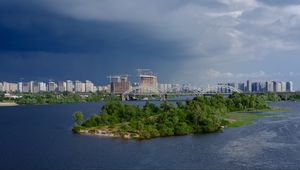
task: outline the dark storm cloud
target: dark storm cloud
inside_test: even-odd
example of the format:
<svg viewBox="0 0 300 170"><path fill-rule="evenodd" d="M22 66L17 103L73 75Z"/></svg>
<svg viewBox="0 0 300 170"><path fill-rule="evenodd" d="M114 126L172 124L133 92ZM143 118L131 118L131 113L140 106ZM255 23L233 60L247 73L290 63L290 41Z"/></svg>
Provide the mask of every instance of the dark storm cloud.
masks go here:
<svg viewBox="0 0 300 170"><path fill-rule="evenodd" d="M173 42L159 42L151 38L150 30L148 30L144 26L132 23L124 23L104 21L84 21L54 14L40 10L32 9L23 9L17 5L17 9L13 7L10 8L1 6L0 9L0 22L0 34L1 38L0 43L0 50L5 51L43 51L52 52L73 53L77 52L82 53L103 53L112 52L114 55L118 50L120 54L125 52L134 53L141 53L143 52L153 54L158 50L163 53L177 44Z"/></svg>
<svg viewBox="0 0 300 170"><path fill-rule="evenodd" d="M282 61L282 55L287 61L296 60L292 63L298 63L297 53L299 55L300 2L295 0L288 1L270 0L153 0L28 0L1 0L0 5L0 56L2 63L0 70L0 80L17 80L21 77L28 79L87 79L104 82L107 75L114 74L128 73L134 76L136 68L150 68L159 74L161 82L190 82L203 85L212 82L238 80L250 78L277 78L273 75L287 75L285 74L267 74L274 72L292 72L294 77L300 73L299 67ZM294 78L290 76L284 79Z"/></svg>
<svg viewBox="0 0 300 170"><path fill-rule="evenodd" d="M176 56L180 48L179 44L174 41L164 41L155 39L152 35L150 29L140 24L132 23L104 21L84 20L80 20L56 14L36 6L22 5L15 3L1 4L0 9L0 57L6 63L1 65L0 79L7 80L17 80L24 76L27 79L47 78L64 79L90 79L103 82L108 74L133 73L137 67L149 67L157 69L161 68L160 64L155 62L164 62L171 57L174 61L169 64L176 62Z"/></svg>

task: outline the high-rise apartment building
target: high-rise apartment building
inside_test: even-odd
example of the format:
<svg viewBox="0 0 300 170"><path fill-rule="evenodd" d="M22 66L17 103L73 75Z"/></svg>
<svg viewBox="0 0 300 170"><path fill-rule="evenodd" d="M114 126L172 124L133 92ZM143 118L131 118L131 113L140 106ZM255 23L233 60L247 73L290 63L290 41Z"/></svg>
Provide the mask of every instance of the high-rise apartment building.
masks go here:
<svg viewBox="0 0 300 170"><path fill-rule="evenodd" d="M57 89L57 84L55 82L51 81L49 82L48 83L48 91L51 92L55 92Z"/></svg>
<svg viewBox="0 0 300 170"><path fill-rule="evenodd" d="M282 80L281 85L281 92L286 92L286 88L287 90L286 86L286 82L283 82Z"/></svg>
<svg viewBox="0 0 300 170"><path fill-rule="evenodd" d="M79 93L85 92L85 84L78 80L76 80L75 83L75 92L81 92Z"/></svg>
<svg viewBox="0 0 300 170"><path fill-rule="evenodd" d="M47 90L47 84L43 82L39 82L39 88L40 92L46 92Z"/></svg>
<svg viewBox="0 0 300 170"><path fill-rule="evenodd" d="M69 80L66 81L66 87L67 85L66 90L69 92L74 92L74 87L75 89L73 81Z"/></svg>
<svg viewBox="0 0 300 170"><path fill-rule="evenodd" d="M269 81L267 81L266 84L266 91L269 92L274 92L274 86L273 82Z"/></svg>
<svg viewBox="0 0 300 170"><path fill-rule="evenodd" d="M18 91L18 84L16 83L9 83L9 92L14 92Z"/></svg>
<svg viewBox="0 0 300 170"><path fill-rule="evenodd" d="M257 91L262 92L266 92L267 91L267 87L266 82L259 82L258 84L258 88L259 90Z"/></svg>
<svg viewBox="0 0 300 170"><path fill-rule="evenodd" d="M179 84L172 84L172 88L171 86L172 90L172 92L180 92L181 90L181 85Z"/></svg>
<svg viewBox="0 0 300 170"><path fill-rule="evenodd" d="M39 93L40 91L40 89L39 82L35 81L34 80L33 85L32 90L33 88L32 93Z"/></svg>
<svg viewBox="0 0 300 170"><path fill-rule="evenodd" d="M292 81L288 81L286 84L286 91L289 92L293 92L294 91L293 88L293 82Z"/></svg>
<svg viewBox="0 0 300 170"><path fill-rule="evenodd" d="M1 92L5 91L3 89L3 85L0 81L0 92Z"/></svg>
<svg viewBox="0 0 300 170"><path fill-rule="evenodd" d="M281 82L274 81L273 84L274 88L274 92L282 92L282 86Z"/></svg>
<svg viewBox="0 0 300 170"><path fill-rule="evenodd" d="M64 81L59 81L58 84L58 90L59 92L63 92L67 91L67 83Z"/></svg>
<svg viewBox="0 0 300 170"><path fill-rule="evenodd" d="M23 82L22 87L22 92L24 93L28 93L32 92L29 90L31 89L30 85L31 87L30 82Z"/></svg>
<svg viewBox="0 0 300 170"><path fill-rule="evenodd" d="M248 92L252 92L252 84L250 80L247 80L246 85L246 90L244 91Z"/></svg>
<svg viewBox="0 0 300 170"><path fill-rule="evenodd" d="M91 81L87 80L85 82L85 91L88 92L95 92L94 85Z"/></svg>
<svg viewBox="0 0 300 170"><path fill-rule="evenodd" d="M30 91L29 92L33 93L35 91L33 90L34 84L33 86L34 82L35 81L30 81L29 84L30 84L29 88L30 86Z"/></svg>
<svg viewBox="0 0 300 170"><path fill-rule="evenodd" d="M172 84L159 84L158 87L159 91L162 92L166 93L167 92L172 92Z"/></svg>
<svg viewBox="0 0 300 170"><path fill-rule="evenodd" d="M238 83L238 88L240 91L245 92L246 87L245 89L245 83Z"/></svg>
<svg viewBox="0 0 300 170"><path fill-rule="evenodd" d="M5 92L9 92L10 91L9 87L9 83L7 82L3 82L3 91Z"/></svg>
<svg viewBox="0 0 300 170"><path fill-rule="evenodd" d="M94 92L100 91L97 86L94 85L93 89L94 89L93 93Z"/></svg>
<svg viewBox="0 0 300 170"><path fill-rule="evenodd" d="M23 82L19 82L18 85L18 92L22 93L23 91Z"/></svg>
<svg viewBox="0 0 300 170"><path fill-rule="evenodd" d="M1 91L6 92L16 92L18 89L18 84L16 83L3 82L2 84L1 82L0 89Z"/></svg>
<svg viewBox="0 0 300 170"><path fill-rule="evenodd" d="M227 85L235 88L236 86L236 84L234 83L227 83Z"/></svg>
<svg viewBox="0 0 300 170"><path fill-rule="evenodd" d="M251 92L259 92L259 83L257 82L252 82L251 85Z"/></svg>

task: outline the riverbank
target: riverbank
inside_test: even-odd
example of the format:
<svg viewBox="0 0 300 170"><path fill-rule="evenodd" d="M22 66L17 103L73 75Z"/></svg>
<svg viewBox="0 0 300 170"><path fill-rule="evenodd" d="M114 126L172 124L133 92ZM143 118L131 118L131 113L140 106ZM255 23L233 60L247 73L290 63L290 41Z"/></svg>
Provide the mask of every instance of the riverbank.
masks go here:
<svg viewBox="0 0 300 170"><path fill-rule="evenodd" d="M79 132L79 134L86 135L90 135L104 137L116 138L129 139L140 139L140 136L137 134L132 133L128 132L122 132L116 131L110 128L106 127L105 128L101 128L99 129L95 128L87 129L81 129Z"/></svg>
<svg viewBox="0 0 300 170"><path fill-rule="evenodd" d="M18 104L13 102L0 102L0 107L3 106L3 107L6 106L18 106Z"/></svg>

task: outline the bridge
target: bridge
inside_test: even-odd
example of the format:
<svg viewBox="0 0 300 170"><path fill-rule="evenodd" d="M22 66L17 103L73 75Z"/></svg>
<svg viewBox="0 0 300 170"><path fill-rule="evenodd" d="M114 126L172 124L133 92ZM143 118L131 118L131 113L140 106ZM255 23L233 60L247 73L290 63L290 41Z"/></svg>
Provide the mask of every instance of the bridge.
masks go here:
<svg viewBox="0 0 300 170"><path fill-rule="evenodd" d="M238 89L234 87L226 85L213 85L215 86L210 86L206 88L201 91L200 90L200 94L204 95L207 94L217 94L215 93L222 94L232 94L234 92L241 93L243 92Z"/></svg>
<svg viewBox="0 0 300 170"><path fill-rule="evenodd" d="M143 97L158 96L162 101L166 100L167 96L170 95L176 95L195 96L203 96L216 94L229 95L233 93L233 92L242 93L240 90L235 88L231 86L225 85L213 85L215 86L211 86L204 89L191 91L190 92L163 92L155 88L148 86L140 86L134 87L121 94L122 101L123 100L129 100L134 97L138 96L139 97ZM171 91L175 90L173 89L171 89Z"/></svg>
<svg viewBox="0 0 300 170"><path fill-rule="evenodd" d="M158 96L162 97L163 93L161 92L156 88L154 88L150 86L136 86L138 87L134 87L128 90L123 93L122 92L121 98L122 96L122 100L130 100L130 97L133 96L147 97L150 96Z"/></svg>

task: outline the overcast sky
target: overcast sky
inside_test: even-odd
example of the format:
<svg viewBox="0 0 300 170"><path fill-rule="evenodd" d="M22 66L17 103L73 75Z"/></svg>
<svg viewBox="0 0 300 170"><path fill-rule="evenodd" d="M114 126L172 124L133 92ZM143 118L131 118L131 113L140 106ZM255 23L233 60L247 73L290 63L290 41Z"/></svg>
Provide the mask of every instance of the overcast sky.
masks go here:
<svg viewBox="0 0 300 170"><path fill-rule="evenodd" d="M300 0L294 0L163 0L0 0L0 80L15 81L26 80L61 80L65 79L80 80L88 79L98 83L107 83L106 75L130 73L132 80L136 75L135 69L140 68L151 69L158 74L160 83L191 83L197 85L213 84L217 82L242 81L247 79L256 80L293 80L297 88L300 88Z"/></svg>

